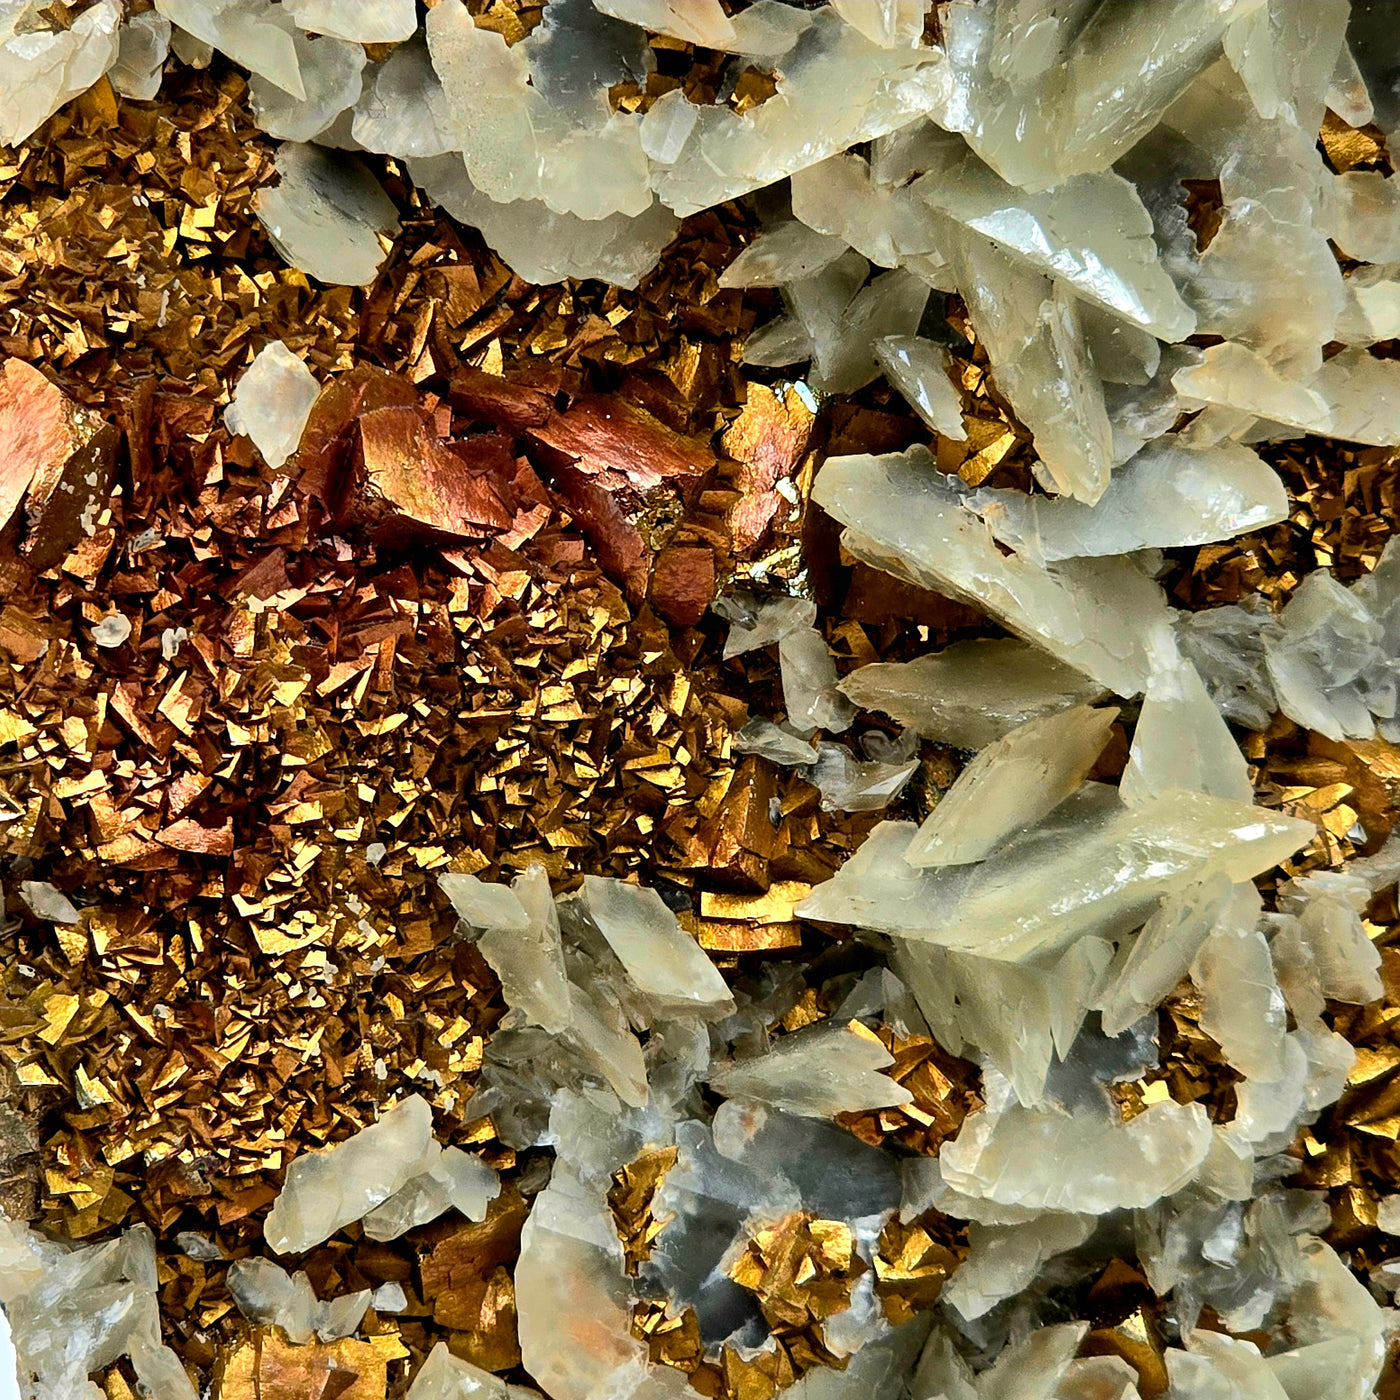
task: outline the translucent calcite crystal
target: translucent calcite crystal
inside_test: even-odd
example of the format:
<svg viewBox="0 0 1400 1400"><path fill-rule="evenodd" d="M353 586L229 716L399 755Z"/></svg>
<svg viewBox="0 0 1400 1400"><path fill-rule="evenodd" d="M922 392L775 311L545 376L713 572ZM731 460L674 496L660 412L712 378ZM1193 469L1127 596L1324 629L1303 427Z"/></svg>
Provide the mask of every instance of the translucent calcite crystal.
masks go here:
<svg viewBox="0 0 1400 1400"><path fill-rule="evenodd" d="M156 10L186 33L218 50L293 97L306 98L294 38L295 24L290 8L264 0L157 0Z"/></svg>
<svg viewBox="0 0 1400 1400"><path fill-rule="evenodd" d="M1122 941L1095 999L1105 1034L1118 1035L1158 1006L1187 974L1204 941L1230 907L1236 888L1224 875L1218 874L1164 897L1137 935Z"/></svg>
<svg viewBox="0 0 1400 1400"><path fill-rule="evenodd" d="M1376 171L1351 171L1337 176L1334 188L1333 236L1340 247L1353 258L1369 263L1386 264L1400 261L1400 184Z"/></svg>
<svg viewBox="0 0 1400 1400"><path fill-rule="evenodd" d="M459 157L445 154L437 159L412 162L410 169L414 181L449 214L481 232L482 236L522 278L545 285L568 277L599 278L623 287L635 287L643 274L651 269L680 226L679 220L659 203L652 203L636 218L620 214L592 220L552 210L540 200L523 198L503 204L475 189Z"/></svg>
<svg viewBox="0 0 1400 1400"><path fill-rule="evenodd" d="M875 355L885 375L930 429L956 440L966 440L967 434L963 421L961 396L948 375L951 359L948 351L935 343L915 336L892 335L877 339L873 345Z"/></svg>
<svg viewBox="0 0 1400 1400"><path fill-rule="evenodd" d="M672 163L653 171L652 183L663 202L679 215L687 215L771 183L853 145L884 134L940 108L947 98L948 74L941 52L930 48L887 49L876 46L828 9L819 11L783 63L777 93L752 112L739 116L723 105L698 108L695 123Z"/></svg>
<svg viewBox="0 0 1400 1400"><path fill-rule="evenodd" d="M1279 1079L1284 1071L1284 1038L1287 1027L1287 1009L1274 972L1267 941L1258 928L1218 926L1202 946L1192 965L1192 979L1201 995L1200 1025L1219 1044L1225 1060L1248 1078L1267 1082Z"/></svg>
<svg viewBox="0 0 1400 1400"><path fill-rule="evenodd" d="M427 1170L413 1177L392 1196L364 1217L364 1232L368 1238L379 1240L395 1239L410 1229L432 1221L453 1208L470 1221L485 1220L489 1204L500 1192L500 1181L495 1169L458 1148L449 1146L441 1149Z"/></svg>
<svg viewBox="0 0 1400 1400"><path fill-rule="evenodd" d="M498 1377L453 1354L445 1342L438 1342L414 1377L407 1393L407 1400L536 1400L538 1393L530 1388L507 1384Z"/></svg>
<svg viewBox="0 0 1400 1400"><path fill-rule="evenodd" d="M1015 961L1065 948L1084 935L1115 936L1140 925L1161 897L1220 872L1233 881L1250 879L1308 843L1315 830L1310 823L1196 793L1172 790L1128 809L1111 789L1088 783L1041 823L999 846L989 858L974 866L919 871L904 859L913 829L906 823L883 823L833 879L817 887L797 911L805 917L875 929L986 957Z"/></svg>
<svg viewBox="0 0 1400 1400"><path fill-rule="evenodd" d="M1038 479L1055 490L1093 505L1106 489L1112 464L1112 430L1107 417L1102 378L1091 359L1079 300L1064 280L1051 279L1011 257L996 244L974 232L954 227L957 232L941 234L941 245L976 332L996 368L996 383L1035 438Z"/></svg>
<svg viewBox="0 0 1400 1400"><path fill-rule="evenodd" d="M1234 442L1204 449L1190 449L1169 436L1153 441L1115 471L1104 494L1093 507L1069 498L1046 498L1009 490L980 490L969 499L969 506L983 516L997 538L1028 558L1041 563L1078 557L1128 554L1149 547L1174 547L1228 539L1286 518L1288 495L1276 472L1252 450Z"/></svg>
<svg viewBox="0 0 1400 1400"><path fill-rule="evenodd" d="M615 880L591 875L585 877L583 897L589 916L622 964L633 984L651 1001L656 1010L712 1017L723 1016L733 1009L733 1001L723 977L655 891Z"/></svg>
<svg viewBox="0 0 1400 1400"><path fill-rule="evenodd" d="M300 28L319 34L363 44L394 43L411 38L417 28L417 12L412 0L283 0L283 5Z"/></svg>
<svg viewBox="0 0 1400 1400"><path fill-rule="evenodd" d="M1253 800L1254 791L1244 757L1193 664L1170 651L1161 658L1149 681L1134 732L1128 763L1119 786L1123 800L1131 805L1174 788L1200 792L1246 805Z"/></svg>
<svg viewBox="0 0 1400 1400"><path fill-rule="evenodd" d="M751 1099L788 1112L818 1117L890 1107L909 1102L912 1094L880 1071L891 1067L894 1058L877 1039L845 1026L821 1026L781 1038L765 1054L720 1064L709 1075L710 1088L726 1097Z"/></svg>
<svg viewBox="0 0 1400 1400"><path fill-rule="evenodd" d="M814 763L818 756L818 749L810 740L769 720L755 718L750 720L734 735L731 747L735 752L757 754L783 766L798 766Z"/></svg>
<svg viewBox="0 0 1400 1400"><path fill-rule="evenodd" d="M939 473L927 448L914 447L902 455L829 457L817 477L812 497L846 527L842 543L858 558L913 582L977 606L1013 631L1038 644L1119 695L1134 695L1145 687L1151 638L1170 624L1162 589L1129 560L1072 560L1043 568L999 549L984 524L967 508L962 484Z"/></svg>
<svg viewBox="0 0 1400 1400"><path fill-rule="evenodd" d="M310 39L298 33L293 36L305 97L288 94L270 81L255 75L249 86L255 118L262 129L278 139L305 142L324 133L340 114L360 100L365 56L364 47L335 38Z"/></svg>
<svg viewBox="0 0 1400 1400"><path fill-rule="evenodd" d="M362 76L362 89L352 117L351 132L354 141L366 149L416 160L444 155L453 149L451 120L441 82L432 65L426 42L420 34L396 47L382 62L367 65ZM460 162L453 161L450 166L460 169Z"/></svg>
<svg viewBox="0 0 1400 1400"><path fill-rule="evenodd" d="M321 388L306 364L281 341L273 341L263 348L240 378L224 417L230 432L249 436L270 467L279 469L296 450L312 408Z"/></svg>
<svg viewBox="0 0 1400 1400"><path fill-rule="evenodd" d="M944 1145L939 1158L943 1178L955 1191L999 1205L1091 1215L1122 1209L1139 1209L1182 1188L1201 1166L1211 1145L1211 1125L1201 1105L1166 1102L1153 1105L1125 1123L1106 1107L1069 1113L1024 1108L1017 1103L989 1098L988 1108L968 1117L957 1137Z"/></svg>
<svg viewBox="0 0 1400 1400"><path fill-rule="evenodd" d="M969 1253L941 1295L941 1301L969 1321L981 1317L1006 1298L1013 1297L1036 1280L1048 1258L1083 1244L1098 1225L1094 1216L1047 1213L1018 1226L990 1226L973 1222L967 1226Z"/></svg>
<svg viewBox="0 0 1400 1400"><path fill-rule="evenodd" d="M727 288L770 287L806 279L817 275L848 251L846 245L841 239L817 232L796 220L786 220L766 227L720 274L720 285Z"/></svg>
<svg viewBox="0 0 1400 1400"><path fill-rule="evenodd" d="M1150 128L1188 85L1218 54L1227 25L1260 6L1264 0L1192 0L1173 11L1173 23L1164 26L1151 7L1082 5L982 7L960 0L946 7L943 29L955 86L943 124L964 133L971 147L1007 180L1029 189L1045 189L1081 173L1104 170Z"/></svg>
<svg viewBox="0 0 1400 1400"><path fill-rule="evenodd" d="M820 632L812 627L789 630L779 641L779 658L784 704L787 710L789 724L806 738L819 729L839 733L848 728L853 717L853 707L837 687L838 678L835 663Z"/></svg>
<svg viewBox="0 0 1400 1400"><path fill-rule="evenodd" d="M233 1261L225 1278L228 1289L243 1316L253 1322L278 1326L293 1343L304 1344L314 1336L325 1342L353 1335L358 1328L371 1302L371 1290L364 1289L325 1301L318 1300L306 1274L302 1271L290 1276L270 1260L255 1257Z"/></svg>
<svg viewBox="0 0 1400 1400"><path fill-rule="evenodd" d="M1167 341L1180 341L1194 332L1195 318L1159 261L1151 218L1130 181L1111 173L1078 176L1039 194L1014 188L954 137L914 188L929 206L984 238L1029 267L1072 288L1077 295Z"/></svg>
<svg viewBox="0 0 1400 1400"><path fill-rule="evenodd" d="M276 168L281 181L275 186L262 188L254 199L254 209L277 249L289 263L322 282L364 286L373 281L386 254L380 236L391 238L399 229L397 210L366 165L356 157L328 152L319 147L289 142L277 149Z"/></svg>
<svg viewBox="0 0 1400 1400"><path fill-rule="evenodd" d="M1014 638L962 641L908 663L870 663L851 672L839 682L841 690L860 708L881 712L916 730L922 736L960 748L980 749L1029 720L1103 697L1104 691L1080 671L1057 660L1049 652Z"/></svg>
<svg viewBox="0 0 1400 1400"><path fill-rule="evenodd" d="M120 41L118 31L123 11L120 0L101 0L78 15L69 27L55 30L16 28L31 6L13 3L0 11L0 145L18 146L60 107L95 84L117 61Z"/></svg>
<svg viewBox="0 0 1400 1400"><path fill-rule="evenodd" d="M902 791L918 769L917 737L911 729L893 741L878 731L872 731L862 739L862 745L870 756L862 760L844 746L825 742L817 744L817 756L806 778L821 791L823 810L849 812L879 810L885 807Z"/></svg>
<svg viewBox="0 0 1400 1400"><path fill-rule="evenodd" d="M383 1114L380 1120L335 1146L298 1156L287 1170L286 1182L264 1223L264 1238L278 1254L299 1254L330 1238L337 1230L360 1219L399 1191L407 1182L433 1166L438 1150L432 1138L432 1113L426 1101L414 1094Z"/></svg>
<svg viewBox="0 0 1400 1400"><path fill-rule="evenodd" d="M714 611L731 623L723 651L723 659L727 660L751 650L778 642L795 630L812 627L817 615L816 605L809 599L782 595L762 600L741 593L726 595L715 602Z"/></svg>
<svg viewBox="0 0 1400 1400"><path fill-rule="evenodd" d="M128 1357L142 1393L154 1400L197 1400L197 1392L176 1354L162 1343L154 1236L143 1224L101 1243L76 1248L52 1242L25 1226L0 1216L0 1310L5 1314L18 1375L0 1373L0 1392L24 1400L88 1400L103 1393L89 1380L90 1373L104 1371L121 1357Z"/></svg>
<svg viewBox="0 0 1400 1400"><path fill-rule="evenodd" d="M118 56L107 75L115 91L124 96L139 100L153 100L159 91L165 62L169 52L172 27L169 21L157 12L150 11L130 17L120 30Z"/></svg>
<svg viewBox="0 0 1400 1400"><path fill-rule="evenodd" d="M1025 723L988 746L968 765L920 828L904 856L914 866L962 865L984 859L1012 832L1041 820L1082 782L1106 744L1118 710L1082 706Z"/></svg>

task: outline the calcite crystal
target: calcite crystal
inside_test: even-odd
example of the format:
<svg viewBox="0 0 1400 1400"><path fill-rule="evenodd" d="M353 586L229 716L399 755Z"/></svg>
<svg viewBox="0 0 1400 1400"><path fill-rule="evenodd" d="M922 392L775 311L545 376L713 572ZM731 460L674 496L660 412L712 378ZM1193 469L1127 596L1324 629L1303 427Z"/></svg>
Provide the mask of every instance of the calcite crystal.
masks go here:
<svg viewBox="0 0 1400 1400"><path fill-rule="evenodd" d="M1006 626L1122 696L1140 693L1148 680L1150 643L1171 624L1162 589L1129 559L1078 559L1041 567L1021 556L1002 552L966 502L964 489L938 472L928 449L912 448L904 454L828 458L817 479L813 498L847 527L842 540L852 554L909 581L973 603Z"/></svg>
<svg viewBox="0 0 1400 1400"><path fill-rule="evenodd" d="M117 62L120 45L119 28L123 11L120 0L99 0L70 23L53 30L27 22L30 5L10 4L0 11L0 145L18 146L63 105L92 86Z"/></svg>
<svg viewBox="0 0 1400 1400"><path fill-rule="evenodd" d="M432 1138L432 1114L427 1102L415 1094L384 1114L381 1119L340 1144L296 1159L288 1170L286 1183L265 1222L264 1235L269 1246L278 1254L300 1254L329 1238L338 1230L362 1217L398 1192L409 1180L432 1167L436 1147Z"/></svg>
<svg viewBox="0 0 1400 1400"><path fill-rule="evenodd" d="M276 165L280 183L260 190L253 205L273 244L292 265L322 281L360 286L373 281L386 254L381 238L391 238L400 228L396 209L367 166L355 156L329 152L317 146L288 142L279 148Z"/></svg>
<svg viewBox="0 0 1400 1400"><path fill-rule="evenodd" d="M296 450L320 388L309 368L282 341L273 341L259 352L241 378L224 416L230 432L250 437L270 467L280 469Z"/></svg>

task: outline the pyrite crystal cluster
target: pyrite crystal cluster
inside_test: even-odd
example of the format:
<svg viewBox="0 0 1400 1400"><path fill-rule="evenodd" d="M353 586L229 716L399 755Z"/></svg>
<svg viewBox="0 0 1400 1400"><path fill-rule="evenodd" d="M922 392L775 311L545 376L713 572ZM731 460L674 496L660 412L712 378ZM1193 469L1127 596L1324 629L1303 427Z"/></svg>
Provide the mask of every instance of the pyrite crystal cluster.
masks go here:
<svg viewBox="0 0 1400 1400"><path fill-rule="evenodd" d="M0 1398L411 1400L771 1400L1356 1400L1393 1393L1400 1217L1392 890L1400 874L1400 546L1392 542L1400 432L1400 194L1386 144L1400 122L1400 13L1374 0L55 0L0 0L0 348L0 841L7 905L0 1159L39 1184L0 1211ZM118 146L129 177L163 181L163 197L83 181ZM113 228L81 315L56 289Z"/></svg>

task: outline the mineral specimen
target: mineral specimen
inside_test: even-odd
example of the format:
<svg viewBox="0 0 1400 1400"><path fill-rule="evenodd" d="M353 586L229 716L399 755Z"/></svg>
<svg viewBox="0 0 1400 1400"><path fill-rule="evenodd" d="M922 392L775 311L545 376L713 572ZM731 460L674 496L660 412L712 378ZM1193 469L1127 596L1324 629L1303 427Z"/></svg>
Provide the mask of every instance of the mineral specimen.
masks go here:
<svg viewBox="0 0 1400 1400"><path fill-rule="evenodd" d="M366 165L356 157L327 151L319 147L289 142L278 149L277 166L280 183L260 191L253 205L271 240L289 263L323 282L365 285L373 281L386 253L380 238L393 236L400 227L396 209Z"/></svg>
<svg viewBox="0 0 1400 1400"><path fill-rule="evenodd" d="M438 1150L432 1138L432 1114L427 1102L415 1094L385 1113L380 1120L333 1147L297 1158L288 1169L286 1183L265 1222L264 1235L270 1247L279 1254L299 1254L330 1238L339 1229L358 1220L391 1197L412 1179L432 1169Z"/></svg>
<svg viewBox="0 0 1400 1400"><path fill-rule="evenodd" d="M307 366L282 341L273 341L259 352L241 378L224 416L230 431L250 437L272 469L280 468L295 451L321 388Z"/></svg>

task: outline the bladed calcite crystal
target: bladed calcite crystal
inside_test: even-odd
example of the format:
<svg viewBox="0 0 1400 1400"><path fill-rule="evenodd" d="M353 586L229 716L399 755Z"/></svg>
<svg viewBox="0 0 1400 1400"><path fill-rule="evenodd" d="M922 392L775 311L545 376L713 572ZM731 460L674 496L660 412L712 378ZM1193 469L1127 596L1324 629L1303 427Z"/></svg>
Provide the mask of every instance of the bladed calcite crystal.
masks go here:
<svg viewBox="0 0 1400 1400"><path fill-rule="evenodd" d="M987 528L967 506L961 485L939 473L928 450L916 447L901 455L829 457L818 476L813 498L846 527L842 543L857 557L909 581L968 602L1122 696L1141 692L1149 675L1149 648L1153 637L1169 626L1170 616L1161 588L1129 559L1071 560L1045 568L998 548Z"/></svg>
<svg viewBox="0 0 1400 1400"><path fill-rule="evenodd" d="M384 1114L380 1120L333 1147L298 1157L288 1169L286 1183L265 1223L264 1234L269 1246L278 1254L299 1254L330 1238L337 1230L364 1217L433 1164L436 1147L432 1138L432 1112L427 1102L415 1094Z"/></svg>
<svg viewBox="0 0 1400 1400"><path fill-rule="evenodd" d="M10 4L0 11L0 145L19 146L60 107L95 84L118 60L123 9L120 0L100 0L57 30L21 24L33 7L26 4Z"/></svg>
<svg viewBox="0 0 1400 1400"><path fill-rule="evenodd" d="M399 229L397 210L367 166L359 158L307 144L288 142L279 148L276 165L280 183L260 190L253 206L269 237L288 262L323 282L363 286L373 281L386 254L380 237L391 238Z"/></svg>
<svg viewBox="0 0 1400 1400"><path fill-rule="evenodd" d="M969 764L918 831L904 858L915 866L963 865L983 860L1009 834L1043 819L1082 783L1107 742L1117 710L1077 707L1021 725L987 747Z"/></svg>
<svg viewBox="0 0 1400 1400"><path fill-rule="evenodd" d="M1027 721L1101 698L1105 692L1080 671L1059 661L1047 651L1016 639L980 639L954 643L941 651L904 663L874 663L856 669L843 678L839 687L859 708L877 711L917 730L921 735L960 748L981 749Z"/></svg>

